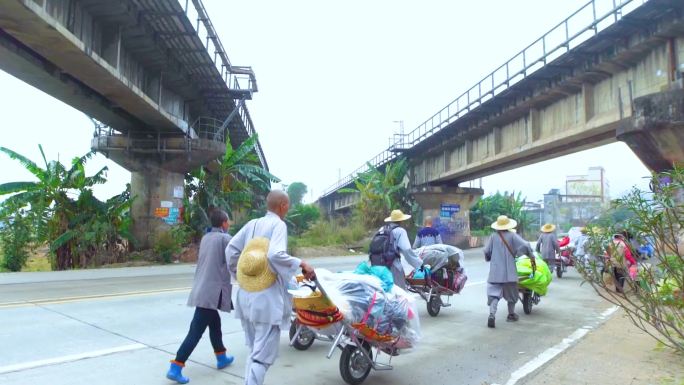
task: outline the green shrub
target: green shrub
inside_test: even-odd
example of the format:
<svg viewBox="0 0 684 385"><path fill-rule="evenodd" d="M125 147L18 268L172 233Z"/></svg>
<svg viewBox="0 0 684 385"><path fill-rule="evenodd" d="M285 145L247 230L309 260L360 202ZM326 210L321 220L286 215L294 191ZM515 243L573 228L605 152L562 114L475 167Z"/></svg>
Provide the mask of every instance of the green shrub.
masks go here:
<svg viewBox="0 0 684 385"><path fill-rule="evenodd" d="M179 238L174 237L174 233L173 228L171 230L163 231L159 232L156 237L155 242L153 249L156 255L162 263L171 263L173 256L181 251L181 244Z"/></svg>
<svg viewBox="0 0 684 385"><path fill-rule="evenodd" d="M2 248L2 267L8 270L16 272L21 270L25 265L29 256L28 248L30 239L30 229L27 222L27 219L19 216L15 216L11 223L2 229L0 233L0 240Z"/></svg>
<svg viewBox="0 0 684 385"><path fill-rule="evenodd" d="M350 221L338 220L320 220L316 222L305 232L299 237L294 239L297 247L316 246L333 246L358 247L360 242L369 234L361 220L354 219Z"/></svg>

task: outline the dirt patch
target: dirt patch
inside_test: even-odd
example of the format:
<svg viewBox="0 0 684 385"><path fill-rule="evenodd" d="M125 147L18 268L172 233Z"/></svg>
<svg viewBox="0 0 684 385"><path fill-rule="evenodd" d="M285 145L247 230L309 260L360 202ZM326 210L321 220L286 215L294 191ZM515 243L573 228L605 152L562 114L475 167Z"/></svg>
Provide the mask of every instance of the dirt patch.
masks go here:
<svg viewBox="0 0 684 385"><path fill-rule="evenodd" d="M339 246L312 246L308 247L298 247L293 250L293 255L300 258L309 258L318 257L335 256L358 255L363 254L363 252L359 252L359 250L354 249L350 249Z"/></svg>

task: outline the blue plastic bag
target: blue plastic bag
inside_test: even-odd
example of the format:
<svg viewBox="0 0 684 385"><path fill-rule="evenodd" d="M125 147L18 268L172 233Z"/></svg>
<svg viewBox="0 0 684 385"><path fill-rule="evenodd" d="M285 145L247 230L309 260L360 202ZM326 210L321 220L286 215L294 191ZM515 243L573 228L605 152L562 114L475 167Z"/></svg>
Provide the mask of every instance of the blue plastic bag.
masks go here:
<svg viewBox="0 0 684 385"><path fill-rule="evenodd" d="M368 262L364 261L359 264L356 268L354 272L355 274L368 275L374 275L380 279L382 283L382 287L385 292L389 292L394 284L393 280L393 276L391 272L388 267L382 266L371 266Z"/></svg>

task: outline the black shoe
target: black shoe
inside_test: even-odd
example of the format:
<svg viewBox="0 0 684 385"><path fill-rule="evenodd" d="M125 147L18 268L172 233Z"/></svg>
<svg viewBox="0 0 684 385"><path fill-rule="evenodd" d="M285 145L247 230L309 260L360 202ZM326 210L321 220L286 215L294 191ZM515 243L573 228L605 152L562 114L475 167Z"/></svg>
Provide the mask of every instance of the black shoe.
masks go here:
<svg viewBox="0 0 684 385"><path fill-rule="evenodd" d="M495 319L494 315L490 315L488 318L487 325L489 328L495 328Z"/></svg>
<svg viewBox="0 0 684 385"><path fill-rule="evenodd" d="M506 322L514 322L518 321L519 317L517 314L513 313L508 315L506 320L508 321Z"/></svg>

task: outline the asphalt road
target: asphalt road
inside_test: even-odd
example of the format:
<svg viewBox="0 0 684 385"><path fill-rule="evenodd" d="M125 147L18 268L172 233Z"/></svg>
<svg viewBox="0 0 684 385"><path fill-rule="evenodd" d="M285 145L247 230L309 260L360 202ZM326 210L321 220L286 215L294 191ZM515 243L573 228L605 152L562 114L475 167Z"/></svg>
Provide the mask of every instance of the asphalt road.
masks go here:
<svg viewBox="0 0 684 385"><path fill-rule="evenodd" d="M186 333L193 313L185 304L194 273L193 264L152 267L42 273L0 274L0 384L12 385L61 384L171 384L164 376L168 364ZM516 378L559 346L573 340L568 338L597 325L608 307L587 285L580 287L581 279L572 268L562 279L555 279L546 296L530 315L523 315L521 304L516 305L521 320L516 323L505 323L505 304L500 305L496 330L486 328L487 313L485 283L488 266L483 260L481 250L468 250L466 254L467 284L462 294L450 298L452 305L433 318L428 315L423 301L419 303L422 338L419 346L392 359L393 370L372 372L364 384L515 384ZM308 351L298 351L288 346L287 333L283 333L280 346L280 358L267 374L266 384L344 384L339 373L339 350L329 359L325 358L330 343L316 341ZM241 384L247 352L239 322L230 314L222 314L224 342L237 359L229 368L219 371L213 368L213 355L207 336L200 343L183 373L191 378L191 384ZM352 269L364 256L318 258L309 260L316 267L335 271Z"/></svg>

